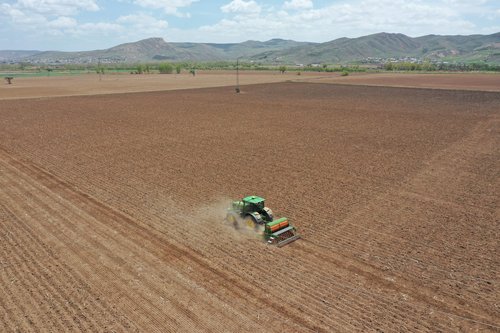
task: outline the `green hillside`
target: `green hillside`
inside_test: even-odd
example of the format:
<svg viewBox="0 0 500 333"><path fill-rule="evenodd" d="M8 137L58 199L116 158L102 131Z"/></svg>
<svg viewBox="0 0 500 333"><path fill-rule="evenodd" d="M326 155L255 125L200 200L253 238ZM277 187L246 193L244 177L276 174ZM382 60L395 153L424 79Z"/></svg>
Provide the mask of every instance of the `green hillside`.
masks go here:
<svg viewBox="0 0 500 333"><path fill-rule="evenodd" d="M241 57L243 61L267 64L339 64L363 62L405 61L436 61L458 63L480 62L500 65L500 33L489 35L451 36L428 35L414 38L399 33L379 33L357 38L341 38L323 43L296 42L291 40L273 39L265 42L255 41L222 44L210 43L177 43L167 42L161 38L150 38L135 42L122 44L103 50L75 52L44 51L0 51L0 61L18 61L47 64L128 63L151 62L157 61L186 62L233 61Z"/></svg>

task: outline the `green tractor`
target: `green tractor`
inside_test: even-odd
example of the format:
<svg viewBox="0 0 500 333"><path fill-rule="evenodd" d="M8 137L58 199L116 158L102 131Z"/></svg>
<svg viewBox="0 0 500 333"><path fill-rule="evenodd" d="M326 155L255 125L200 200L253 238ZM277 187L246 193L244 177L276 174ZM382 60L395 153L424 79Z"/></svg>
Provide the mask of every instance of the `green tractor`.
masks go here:
<svg viewBox="0 0 500 333"><path fill-rule="evenodd" d="M297 240L300 236L297 232L295 227L289 223L287 218L274 219L273 214L270 208L266 207L264 203L265 199L257 196L248 196L238 201L233 201L227 212L226 220L231 223L236 229L247 228L254 230L257 234L262 235L263 239L269 244L276 245L280 247Z"/></svg>

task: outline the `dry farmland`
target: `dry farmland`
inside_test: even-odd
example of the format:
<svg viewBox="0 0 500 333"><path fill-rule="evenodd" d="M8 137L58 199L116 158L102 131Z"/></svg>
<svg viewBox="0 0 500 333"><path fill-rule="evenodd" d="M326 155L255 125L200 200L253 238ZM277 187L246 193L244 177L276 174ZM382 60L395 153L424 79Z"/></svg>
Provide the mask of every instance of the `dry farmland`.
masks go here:
<svg viewBox="0 0 500 333"><path fill-rule="evenodd" d="M2 86L0 108L0 332L53 332L76 331L101 332L423 332L500 332L500 176L500 92L410 88L322 83L320 78L313 83L301 82L263 83L244 86L240 95L230 86L178 90L60 97L14 98ZM277 216L288 216L303 238L282 248L268 246L251 235L238 233L224 222L224 210L230 199L252 194L262 195Z"/></svg>

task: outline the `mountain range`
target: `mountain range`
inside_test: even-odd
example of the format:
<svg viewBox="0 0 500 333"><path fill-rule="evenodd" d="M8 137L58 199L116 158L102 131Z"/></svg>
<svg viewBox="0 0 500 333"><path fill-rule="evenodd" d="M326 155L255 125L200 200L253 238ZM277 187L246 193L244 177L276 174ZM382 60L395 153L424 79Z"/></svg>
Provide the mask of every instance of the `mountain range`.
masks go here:
<svg viewBox="0 0 500 333"><path fill-rule="evenodd" d="M250 40L245 42L220 44L214 43L189 43L167 42L161 38L149 38L135 42L122 44L103 50L72 52L50 51L20 51L10 50L0 51L0 62L22 62L46 64L69 63L83 64L88 63L131 63L161 61L168 62L199 62L234 61L238 58L264 64L341 64L361 62L376 62L385 59L404 59L458 62L485 62L491 64L500 64L500 32L489 35L448 36L430 35L413 38L403 34L393 33L380 33L354 38L341 38L323 43L299 42L291 40L273 39L263 42Z"/></svg>

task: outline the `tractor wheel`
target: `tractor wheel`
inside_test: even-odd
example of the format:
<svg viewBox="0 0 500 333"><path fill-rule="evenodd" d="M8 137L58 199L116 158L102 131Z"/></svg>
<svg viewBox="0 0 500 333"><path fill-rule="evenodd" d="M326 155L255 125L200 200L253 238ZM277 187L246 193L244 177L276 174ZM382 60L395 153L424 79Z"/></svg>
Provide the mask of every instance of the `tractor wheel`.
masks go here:
<svg viewBox="0 0 500 333"><path fill-rule="evenodd" d="M232 224L235 229L239 229L240 228L239 217L234 213L230 213L226 216L226 220L230 223Z"/></svg>
<svg viewBox="0 0 500 333"><path fill-rule="evenodd" d="M247 215L244 219L244 225L249 229L253 229L255 228L257 224L255 220L251 215Z"/></svg>
<svg viewBox="0 0 500 333"><path fill-rule="evenodd" d="M263 234L264 232L264 225L262 224L257 223L257 222L253 216L249 215L247 216L246 216L244 220L244 224L248 229L252 230L258 234Z"/></svg>
<svg viewBox="0 0 500 333"><path fill-rule="evenodd" d="M267 220L272 221L273 221L274 217L273 218L273 213L271 209L267 207L264 207L265 216L266 214L267 216Z"/></svg>

